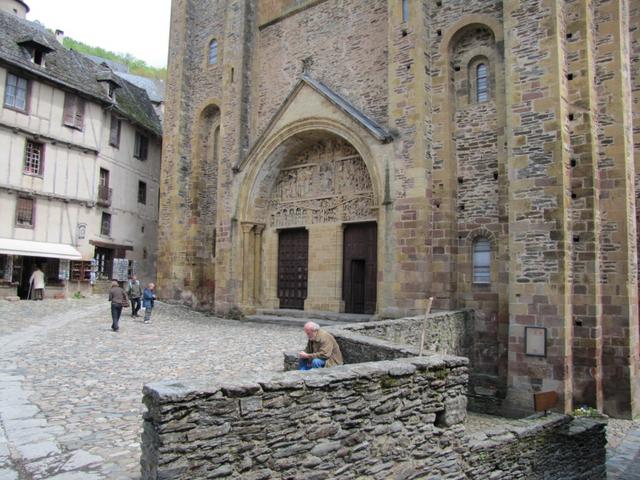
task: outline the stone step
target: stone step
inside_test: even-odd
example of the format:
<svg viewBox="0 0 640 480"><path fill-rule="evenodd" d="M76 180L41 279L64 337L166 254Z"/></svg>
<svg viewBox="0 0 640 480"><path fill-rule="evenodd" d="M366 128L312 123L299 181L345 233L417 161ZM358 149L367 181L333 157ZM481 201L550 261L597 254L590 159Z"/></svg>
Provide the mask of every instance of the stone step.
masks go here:
<svg viewBox="0 0 640 480"><path fill-rule="evenodd" d="M342 313L321 311L285 309L258 309L256 315L275 317L280 317L295 318L315 321L320 324L319 320L322 320L339 323L356 323L372 321L373 315L363 314Z"/></svg>
<svg viewBox="0 0 640 480"><path fill-rule="evenodd" d="M306 322L311 318L291 317L276 315L269 315L257 314L244 317L244 321L266 324L273 324L287 326L293 326L302 328ZM344 322L340 322L323 319L311 319L321 326L334 326L344 324Z"/></svg>

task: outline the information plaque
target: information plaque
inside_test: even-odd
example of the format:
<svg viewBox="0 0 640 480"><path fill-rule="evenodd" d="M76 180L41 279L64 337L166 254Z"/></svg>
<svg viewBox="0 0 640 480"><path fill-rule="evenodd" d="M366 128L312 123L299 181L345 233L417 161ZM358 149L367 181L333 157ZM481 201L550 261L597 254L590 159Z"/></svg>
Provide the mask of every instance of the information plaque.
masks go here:
<svg viewBox="0 0 640 480"><path fill-rule="evenodd" d="M533 327L525 327L525 354L531 356L546 357L546 327Z"/></svg>

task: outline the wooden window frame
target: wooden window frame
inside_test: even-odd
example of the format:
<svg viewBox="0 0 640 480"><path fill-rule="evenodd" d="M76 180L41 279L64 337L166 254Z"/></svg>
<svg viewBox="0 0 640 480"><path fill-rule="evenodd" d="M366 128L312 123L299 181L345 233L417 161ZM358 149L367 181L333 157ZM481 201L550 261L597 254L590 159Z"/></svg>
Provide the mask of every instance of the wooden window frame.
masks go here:
<svg viewBox="0 0 640 480"><path fill-rule="evenodd" d="M30 110L30 104L32 81L29 79L10 72L7 72L5 84L5 91L3 101L3 107L10 110L25 114L28 114ZM18 81L23 80L26 82L25 99L25 108L23 109L7 103L7 99L9 91L9 81L10 77L15 77ZM18 89L18 83L16 83L14 94L15 99L15 93Z"/></svg>
<svg viewBox="0 0 640 480"><path fill-rule="evenodd" d="M148 157L149 137L142 133L136 130L135 134L134 149L133 156L138 159L142 161L146 160Z"/></svg>
<svg viewBox="0 0 640 480"><path fill-rule="evenodd" d="M31 176L42 177L44 172L45 150L45 144L40 142L32 141L34 140L27 139L25 143L25 148L23 170L23 174ZM40 157L38 161L38 167L37 171L30 170L28 167L29 165L29 145L35 145L39 147Z"/></svg>
<svg viewBox="0 0 640 480"><path fill-rule="evenodd" d="M67 127L82 131L84 126L84 120L86 104L85 100L79 96L65 91L65 96L63 112L63 125Z"/></svg>
<svg viewBox="0 0 640 480"><path fill-rule="evenodd" d="M35 226L35 199L30 197L22 196L18 196L16 200L15 217L15 226L19 228L33 229ZM19 223L19 213L21 209L20 201L31 201L31 224L23 223Z"/></svg>

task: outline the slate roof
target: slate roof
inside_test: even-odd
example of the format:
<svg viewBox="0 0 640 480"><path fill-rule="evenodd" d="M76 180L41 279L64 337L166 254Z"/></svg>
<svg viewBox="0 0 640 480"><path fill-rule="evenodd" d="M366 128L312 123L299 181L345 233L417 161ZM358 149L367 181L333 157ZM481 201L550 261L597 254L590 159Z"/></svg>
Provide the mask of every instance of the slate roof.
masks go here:
<svg viewBox="0 0 640 480"><path fill-rule="evenodd" d="M79 53L64 47L56 40L55 36L38 23L29 21L12 14L0 11L0 64L19 73L56 86L60 88L80 95L106 107L112 106L115 111L133 123L158 136L163 135L160 121L145 90L125 80L116 81L122 86L116 89L115 103L108 96L106 90L97 78L108 78L113 74L110 69L96 63ZM27 49L17 43L29 37L44 38L54 50L46 54L44 67L33 63Z"/></svg>

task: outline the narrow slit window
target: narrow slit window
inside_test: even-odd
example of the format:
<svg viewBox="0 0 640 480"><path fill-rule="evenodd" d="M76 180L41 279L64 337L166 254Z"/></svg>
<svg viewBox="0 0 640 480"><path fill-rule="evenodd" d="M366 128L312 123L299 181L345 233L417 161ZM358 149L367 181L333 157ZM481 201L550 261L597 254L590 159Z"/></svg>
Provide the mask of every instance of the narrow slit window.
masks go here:
<svg viewBox="0 0 640 480"><path fill-rule="evenodd" d="M491 244L489 240L485 238L480 238L474 242L473 251L473 284L489 284L491 281Z"/></svg>
<svg viewBox="0 0 640 480"><path fill-rule="evenodd" d="M409 0L402 0L402 19L403 23L404 23L408 22L409 18Z"/></svg>
<svg viewBox="0 0 640 480"><path fill-rule="evenodd" d="M476 68L476 80L477 102L483 102L489 100L488 70L486 63L480 63Z"/></svg>
<svg viewBox="0 0 640 480"><path fill-rule="evenodd" d="M214 39L210 41L209 45L208 60L210 65L214 65L217 64L218 60L218 45L217 40Z"/></svg>

